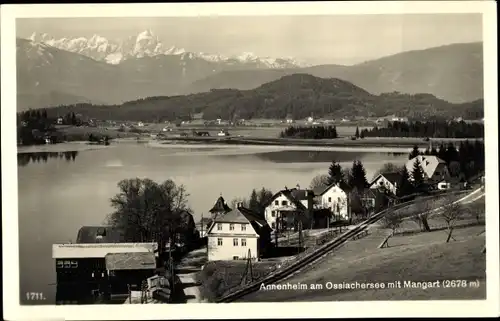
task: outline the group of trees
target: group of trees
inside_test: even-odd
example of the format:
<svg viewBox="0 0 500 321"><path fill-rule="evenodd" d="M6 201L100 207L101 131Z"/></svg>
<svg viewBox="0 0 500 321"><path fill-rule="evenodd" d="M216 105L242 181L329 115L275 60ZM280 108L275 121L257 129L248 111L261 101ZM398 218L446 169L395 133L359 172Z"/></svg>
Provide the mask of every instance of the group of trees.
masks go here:
<svg viewBox="0 0 500 321"><path fill-rule="evenodd" d="M46 110L28 110L18 113L17 114L17 122L18 140L19 144L24 145L28 145L45 144L45 135L53 133L56 131L53 125L53 120L48 118Z"/></svg>
<svg viewBox="0 0 500 321"><path fill-rule="evenodd" d="M55 127L58 118L50 117L45 109L39 109L37 110L29 110L17 113L18 141L20 145L30 145L45 144L45 138L48 137L52 143L60 142L61 136ZM80 119L76 117L75 112L69 112L62 117L62 124L71 125L79 125L82 123Z"/></svg>
<svg viewBox="0 0 500 321"><path fill-rule="evenodd" d="M333 139L338 138L337 129L336 131L336 126L290 126L280 133L280 138L295 138L318 139Z"/></svg>
<svg viewBox="0 0 500 321"><path fill-rule="evenodd" d="M389 122L387 127L375 127L372 129L364 129L360 132L359 137L423 137L446 138L480 138L484 137L484 125L481 123L467 123L463 121L458 122L434 121L422 122L418 121L410 123L394 121L396 122Z"/></svg>
<svg viewBox="0 0 500 321"><path fill-rule="evenodd" d="M272 197L274 195L272 191L263 187L257 191L257 189L253 189L248 198L234 198L230 203L231 208L236 208L237 203L242 203L243 206L257 213L262 213L265 209L265 205Z"/></svg>
<svg viewBox="0 0 500 321"><path fill-rule="evenodd" d="M458 147L451 142L446 145L442 144L437 148L433 147L422 152L419 150L418 146L414 146L409 155L409 160L419 155L433 155L445 161L452 177L461 177L466 180L484 171L485 167L485 150L484 141L476 140L473 142L467 141L463 141L459 143Z"/></svg>
<svg viewBox="0 0 500 321"><path fill-rule="evenodd" d="M174 181L169 179L159 184L149 179L134 178L122 180L118 184L119 192L111 200L111 204L114 210L107 218L108 224L121 230L127 242L157 242L161 252L169 241L173 243L182 242L189 245L196 237L195 225L187 199L189 195L183 185L176 185Z"/></svg>

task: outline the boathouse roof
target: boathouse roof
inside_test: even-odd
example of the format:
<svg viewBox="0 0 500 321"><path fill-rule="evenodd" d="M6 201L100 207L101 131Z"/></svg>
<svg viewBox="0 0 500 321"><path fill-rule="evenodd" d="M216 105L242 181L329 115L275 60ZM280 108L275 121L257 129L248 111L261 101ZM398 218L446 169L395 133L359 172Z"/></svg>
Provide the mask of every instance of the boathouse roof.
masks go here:
<svg viewBox="0 0 500 321"><path fill-rule="evenodd" d="M105 256L106 268L108 270L133 270L156 269L156 261L154 253L148 252L131 252L129 253L110 253Z"/></svg>

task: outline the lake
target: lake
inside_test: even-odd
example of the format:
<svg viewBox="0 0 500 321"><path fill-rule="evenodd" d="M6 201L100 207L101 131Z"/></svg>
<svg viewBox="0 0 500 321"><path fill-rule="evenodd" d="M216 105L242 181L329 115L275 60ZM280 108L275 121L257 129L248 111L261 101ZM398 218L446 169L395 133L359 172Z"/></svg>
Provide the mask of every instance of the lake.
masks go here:
<svg viewBox="0 0 500 321"><path fill-rule="evenodd" d="M160 181L171 178L178 184L184 184L189 194L189 203L194 212L195 220L199 220L203 212L205 216L221 193L228 203L235 197L248 197L252 189L266 187L275 192L287 186L291 188L297 185L307 187L314 176L327 172L330 161L335 158L343 166L351 166L353 160L358 159L365 165L368 180L386 161L401 165L406 161L409 149L329 148L316 149L310 148L266 146L246 146L242 147L228 146L215 147L154 145L155 144L129 142L116 144L103 148L87 150L84 144L55 145L52 152L47 144L44 152L34 152L36 148L19 149L18 160L19 221L20 253L20 291L22 304L55 304L55 294L55 281L55 267L51 255L51 244L75 241L80 226L101 224L112 210L109 199L118 192L117 183L122 179L140 177ZM25 292L43 292L48 300L26 303Z"/></svg>

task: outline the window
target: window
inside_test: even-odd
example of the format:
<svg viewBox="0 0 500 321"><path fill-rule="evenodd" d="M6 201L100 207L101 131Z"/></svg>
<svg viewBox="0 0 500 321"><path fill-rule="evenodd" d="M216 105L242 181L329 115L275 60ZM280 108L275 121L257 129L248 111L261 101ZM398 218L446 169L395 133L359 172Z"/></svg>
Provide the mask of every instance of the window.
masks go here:
<svg viewBox="0 0 500 321"><path fill-rule="evenodd" d="M272 217L275 217L276 213L275 211L272 211L271 214Z"/></svg>
<svg viewBox="0 0 500 321"><path fill-rule="evenodd" d="M330 197L328 197L328 202L332 202L332 198Z"/></svg>
<svg viewBox="0 0 500 321"><path fill-rule="evenodd" d="M63 266L63 261L59 260L57 260L56 263L57 268L63 268L64 264Z"/></svg>
<svg viewBox="0 0 500 321"><path fill-rule="evenodd" d="M218 238L217 240L218 246L222 246L223 244L223 239L222 238Z"/></svg>
<svg viewBox="0 0 500 321"><path fill-rule="evenodd" d="M64 268L71 268L71 261L64 261Z"/></svg>
<svg viewBox="0 0 500 321"><path fill-rule="evenodd" d="M241 246L246 246L246 239L241 239Z"/></svg>
<svg viewBox="0 0 500 321"><path fill-rule="evenodd" d="M238 246L238 240L239 239L235 238L233 240L233 246Z"/></svg>
<svg viewBox="0 0 500 321"><path fill-rule="evenodd" d="M246 231L246 224L241 224L241 231Z"/></svg>
<svg viewBox="0 0 500 321"><path fill-rule="evenodd" d="M274 228L275 230L275 226L276 226L275 222L272 222L271 226L273 230Z"/></svg>
<svg viewBox="0 0 500 321"><path fill-rule="evenodd" d="M71 268L77 268L78 266L78 261L71 261Z"/></svg>
<svg viewBox="0 0 500 321"><path fill-rule="evenodd" d="M229 228L230 230L234 230L234 224L230 224Z"/></svg>
<svg viewBox="0 0 500 321"><path fill-rule="evenodd" d="M283 201L282 202L282 206L286 206L287 205L287 201L285 200Z"/></svg>
<svg viewBox="0 0 500 321"><path fill-rule="evenodd" d="M222 225L223 224L219 223L217 225L217 230L222 230Z"/></svg>
<svg viewBox="0 0 500 321"><path fill-rule="evenodd" d="M277 199L274 203L275 205L279 205L279 201Z"/></svg>
<svg viewBox="0 0 500 321"><path fill-rule="evenodd" d="M240 258L237 256L233 256L233 260L237 260Z"/></svg>

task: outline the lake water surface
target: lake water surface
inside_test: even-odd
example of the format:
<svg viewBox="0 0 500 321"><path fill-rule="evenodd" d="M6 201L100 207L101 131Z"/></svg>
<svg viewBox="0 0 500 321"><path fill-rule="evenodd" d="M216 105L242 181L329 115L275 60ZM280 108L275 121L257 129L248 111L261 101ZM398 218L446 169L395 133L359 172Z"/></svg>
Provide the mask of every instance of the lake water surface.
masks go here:
<svg viewBox="0 0 500 321"><path fill-rule="evenodd" d="M122 179L140 177L160 181L171 178L178 184L184 184L189 194L189 203L194 212L195 220L199 220L203 212L205 216L221 193L228 203L235 197L248 197L252 189L266 187L275 192L287 186L292 187L298 185L306 188L314 176L328 172L329 163L333 158L345 166L351 166L353 160L358 159L365 165L368 180L386 162L401 164L407 160L408 149L366 149L333 148L318 150L311 148L283 148L274 146L254 147L237 147L161 146L133 143L120 143L107 148L91 150L71 149L67 152L18 153L19 226L20 244L20 291L22 304L33 304L26 302L25 292L43 292L48 299L43 302L33 302L39 304L54 304L55 298L55 274L55 267L51 255L51 244L74 241L79 228L84 225L98 225L103 223L107 214L113 211L108 200L118 192L117 183Z"/></svg>

